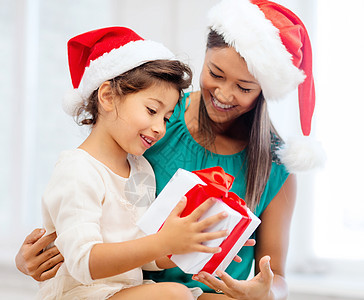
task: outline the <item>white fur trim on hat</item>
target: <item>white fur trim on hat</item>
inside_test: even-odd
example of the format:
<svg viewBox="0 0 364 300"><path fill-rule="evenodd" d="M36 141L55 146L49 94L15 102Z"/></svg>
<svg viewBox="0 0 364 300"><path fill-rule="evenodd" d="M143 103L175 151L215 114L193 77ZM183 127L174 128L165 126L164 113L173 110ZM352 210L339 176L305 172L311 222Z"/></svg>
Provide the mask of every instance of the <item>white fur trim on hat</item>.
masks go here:
<svg viewBox="0 0 364 300"><path fill-rule="evenodd" d="M74 116L77 112L77 108L87 100L94 90L98 89L103 82L114 78L124 73L149 61L164 59L174 59L174 54L167 48L163 44L149 40L140 40L136 41L132 41L121 47L114 49L107 53L90 62L90 65L86 68L78 88L73 91L66 94L63 101L63 108L67 114Z"/></svg>
<svg viewBox="0 0 364 300"><path fill-rule="evenodd" d="M83 100L77 89L73 89L68 91L67 91L63 98L62 105L63 110L69 115L72 116L76 116L77 114L77 109L83 104Z"/></svg>
<svg viewBox="0 0 364 300"><path fill-rule="evenodd" d="M304 72L293 65L292 61L292 57L283 44L279 35L279 31L257 6L246 0L223 0L211 9L208 16L211 29L222 35L226 43L235 48L238 53L245 59L249 71L258 81L262 89L263 94L266 100L278 100L282 98L289 92L293 91L305 78Z"/></svg>
<svg viewBox="0 0 364 300"><path fill-rule="evenodd" d="M136 41L133 41L119 48L114 49L108 53L106 53L90 63L90 65L86 68L79 86L80 93L83 98L89 97L93 91L97 89L104 81L114 78L148 61L160 59L170 59L174 57L173 53L161 44L150 40L140 40Z"/></svg>
<svg viewBox="0 0 364 300"><path fill-rule="evenodd" d="M303 136L301 137L296 137L288 139L287 143L284 144L281 149L277 150L276 153L281 161L285 166L287 170L291 173L295 173L307 171L322 167L324 166L326 160L326 156L322 146L319 142L310 137Z"/></svg>

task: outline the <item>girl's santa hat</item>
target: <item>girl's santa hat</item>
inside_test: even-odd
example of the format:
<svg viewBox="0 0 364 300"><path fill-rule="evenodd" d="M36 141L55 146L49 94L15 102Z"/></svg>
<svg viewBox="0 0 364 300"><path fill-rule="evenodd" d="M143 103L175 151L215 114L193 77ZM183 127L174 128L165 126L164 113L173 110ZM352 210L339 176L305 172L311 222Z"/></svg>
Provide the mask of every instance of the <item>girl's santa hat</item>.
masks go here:
<svg viewBox="0 0 364 300"><path fill-rule="evenodd" d="M73 90L65 96L63 103L63 109L70 115L75 116L79 107L87 100L94 90L98 89L103 82L114 78L148 61L163 59L173 59L174 55L171 51L161 44L150 40L145 40L129 28L123 27L108 27L87 32L74 37L68 41L68 55L69 67L73 86Z"/></svg>
<svg viewBox="0 0 364 300"><path fill-rule="evenodd" d="M325 156L319 144L309 138L311 130L311 124L315 103L315 91L312 70L312 49L307 31L301 20L292 12L286 8L273 2L264 0L223 0L209 11L209 27L222 36L227 44L235 49L245 59L249 71L257 80L261 86L263 95L267 101L278 100L298 87L299 104L301 127L304 138L286 143L277 153L282 161L290 172L304 171L322 165Z"/></svg>

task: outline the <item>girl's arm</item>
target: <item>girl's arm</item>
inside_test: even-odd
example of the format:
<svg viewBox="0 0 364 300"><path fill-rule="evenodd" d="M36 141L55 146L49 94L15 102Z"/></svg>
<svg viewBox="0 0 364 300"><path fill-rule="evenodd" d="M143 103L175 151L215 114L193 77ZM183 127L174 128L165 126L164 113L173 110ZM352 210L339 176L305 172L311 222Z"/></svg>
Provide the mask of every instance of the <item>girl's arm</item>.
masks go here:
<svg viewBox="0 0 364 300"><path fill-rule="evenodd" d="M215 253L221 250L217 247L210 248L201 244L208 240L219 238L227 235L227 231L211 232L204 232L205 229L218 222L227 216L224 212L200 221L199 220L203 213L207 211L213 204L215 200L211 198L199 206L196 210L186 217L180 218L186 204L185 196L171 213L158 233L134 240L118 243L102 243L94 245L91 251L89 261L89 268L92 279L97 279L117 275L143 265L149 262L170 254L182 254L192 252L197 252Z"/></svg>
<svg viewBox="0 0 364 300"><path fill-rule="evenodd" d="M290 226L296 199L296 177L293 175L289 175L286 181L278 193L272 200L260 217L262 221L257 231L257 241L255 254L256 268L256 276L249 281L232 279L226 272L217 272L221 280L214 277L207 273L202 272L193 278L198 280L215 290L220 290L230 297L241 300L248 299L252 300L257 299L263 300L280 299L287 299L288 295L288 290L285 278L285 268L289 239ZM226 299L226 296L213 294L203 294L199 299L203 300L210 299Z"/></svg>

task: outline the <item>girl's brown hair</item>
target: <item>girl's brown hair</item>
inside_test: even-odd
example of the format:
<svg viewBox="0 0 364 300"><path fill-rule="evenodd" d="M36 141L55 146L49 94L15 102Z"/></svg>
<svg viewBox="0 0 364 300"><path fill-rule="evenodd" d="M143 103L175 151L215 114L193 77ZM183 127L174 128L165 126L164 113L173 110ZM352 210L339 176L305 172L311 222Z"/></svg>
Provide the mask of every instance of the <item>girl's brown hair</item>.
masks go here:
<svg viewBox="0 0 364 300"><path fill-rule="evenodd" d="M246 174L245 179L246 188L245 201L250 209L254 211L259 202L269 178L272 163L271 140L273 136L281 140L270 120L266 101L262 94L257 98L255 108L239 117L234 124L239 124L242 131L239 136L247 142L246 151ZM201 95L199 114L199 125L198 134L204 147L213 145L215 137L213 129L214 127L213 121L208 116L204 102ZM222 36L210 29L207 41L207 49L229 47L225 42Z"/></svg>
<svg viewBox="0 0 364 300"><path fill-rule="evenodd" d="M192 78L192 72L188 65L176 60L153 60L145 63L118 76L110 80L111 86L114 93L118 96L123 97L129 94L136 93L140 91L162 82L169 84L179 92L179 101L183 96L183 90L190 86ZM85 104L78 109L76 120L79 125L95 125L98 118L98 90L95 90L88 99Z"/></svg>

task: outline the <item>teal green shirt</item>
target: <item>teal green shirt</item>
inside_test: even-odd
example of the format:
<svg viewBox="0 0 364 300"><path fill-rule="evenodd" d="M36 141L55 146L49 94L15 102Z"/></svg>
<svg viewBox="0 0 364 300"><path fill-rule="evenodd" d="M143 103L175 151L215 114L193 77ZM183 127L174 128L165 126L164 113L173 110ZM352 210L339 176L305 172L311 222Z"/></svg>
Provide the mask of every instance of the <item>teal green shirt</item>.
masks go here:
<svg viewBox="0 0 364 300"><path fill-rule="evenodd" d="M244 161L246 155L245 150L232 155L220 155L208 151L195 141L188 131L184 117L186 102L189 94L186 94L179 105L176 106L174 113L167 125L166 135L143 155L150 161L156 175L157 195L163 188L179 167L189 171L203 169L215 166L220 166L228 173L235 177L231 190L244 200L246 188L244 175L246 168ZM280 189L288 176L288 173L283 165L272 162L271 174L259 204L254 213L259 217L264 210ZM151 279L157 282L173 281L182 283L189 287L200 287L207 292L215 292L203 284L191 279L192 275L183 273L178 267L157 272L144 272L145 279ZM254 247L243 247L238 254L243 260L241 263L232 262L226 270L226 272L236 279L247 279L251 269L254 258Z"/></svg>

